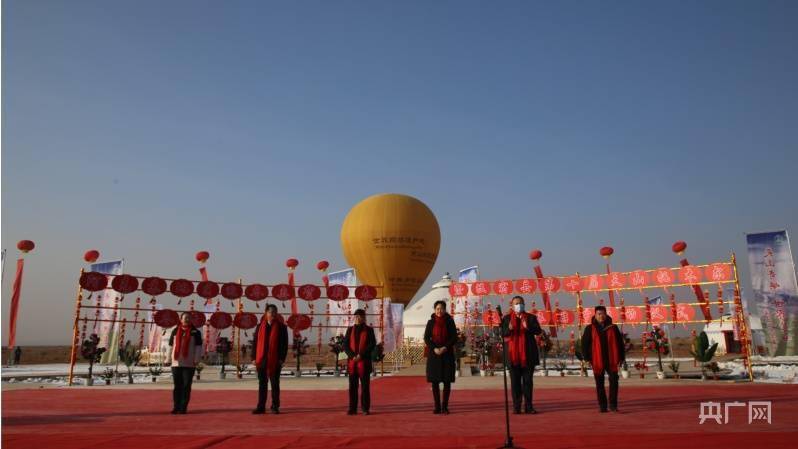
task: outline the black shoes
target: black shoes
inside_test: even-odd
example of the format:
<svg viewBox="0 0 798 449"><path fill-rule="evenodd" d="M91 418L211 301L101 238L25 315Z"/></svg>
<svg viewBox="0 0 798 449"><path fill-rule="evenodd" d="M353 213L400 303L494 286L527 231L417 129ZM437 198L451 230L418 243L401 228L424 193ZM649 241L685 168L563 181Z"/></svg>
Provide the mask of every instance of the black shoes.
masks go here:
<svg viewBox="0 0 798 449"><path fill-rule="evenodd" d="M537 414L537 411L533 408L527 408L525 411L526 414Z"/></svg>
<svg viewBox="0 0 798 449"><path fill-rule="evenodd" d="M178 414L178 410L176 409L172 409L170 413L174 415L174 414Z"/></svg>
<svg viewBox="0 0 798 449"><path fill-rule="evenodd" d="M443 407L441 411L442 414L446 415L450 414L449 413L448 407Z"/></svg>
<svg viewBox="0 0 798 449"><path fill-rule="evenodd" d="M606 413L609 411L605 408L601 408L600 411L600 413Z"/></svg>
<svg viewBox="0 0 798 449"><path fill-rule="evenodd" d="M364 410L366 411L363 411L363 415L370 415L370 412L368 410Z"/></svg>
<svg viewBox="0 0 798 449"><path fill-rule="evenodd" d="M256 414L254 415L260 414L264 414L266 409L258 407L253 410L252 409L252 414Z"/></svg>
<svg viewBox="0 0 798 449"><path fill-rule="evenodd" d="M351 410L351 409L347 411L347 415L356 415L356 410Z"/></svg>

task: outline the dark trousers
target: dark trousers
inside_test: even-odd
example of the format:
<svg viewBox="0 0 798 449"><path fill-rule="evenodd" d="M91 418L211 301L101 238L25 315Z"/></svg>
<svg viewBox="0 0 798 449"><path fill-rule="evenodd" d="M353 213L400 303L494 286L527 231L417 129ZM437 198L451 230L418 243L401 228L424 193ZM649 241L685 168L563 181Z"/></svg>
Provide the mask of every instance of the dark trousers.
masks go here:
<svg viewBox="0 0 798 449"><path fill-rule="evenodd" d="M606 410L608 406L608 400L604 385L604 371L602 373L594 376L596 384L597 398L601 410ZM607 372L609 379L609 407L612 409L617 409L618 387L618 373Z"/></svg>
<svg viewBox="0 0 798 449"><path fill-rule="evenodd" d="M361 405L362 411L367 412L370 408L370 375L361 376L350 374L349 377L349 411L357 411L358 393L358 384L360 383L361 391Z"/></svg>
<svg viewBox="0 0 798 449"><path fill-rule="evenodd" d="M441 404L441 400L439 382L432 382L432 391L434 402L434 408L439 411L443 408L444 410L448 409L448 405L451 389L451 382L443 382L443 394L442 407Z"/></svg>
<svg viewBox="0 0 798 449"><path fill-rule="evenodd" d="M521 411L521 401L523 396L525 404L525 410L529 410L533 408L532 404L533 372L533 368L515 366L511 366L509 370L510 373L512 392L513 407L515 411Z"/></svg>
<svg viewBox="0 0 798 449"><path fill-rule="evenodd" d="M173 409L177 411L186 411L190 398L191 389L195 372L195 368L191 367L171 367L174 387L173 392Z"/></svg>
<svg viewBox="0 0 798 449"><path fill-rule="evenodd" d="M280 404L280 369L276 370L277 372L272 375L268 375L266 369L258 369L257 371L259 384L257 409L265 409L267 399L268 383L271 383L272 391L272 401L271 410L279 410Z"/></svg>

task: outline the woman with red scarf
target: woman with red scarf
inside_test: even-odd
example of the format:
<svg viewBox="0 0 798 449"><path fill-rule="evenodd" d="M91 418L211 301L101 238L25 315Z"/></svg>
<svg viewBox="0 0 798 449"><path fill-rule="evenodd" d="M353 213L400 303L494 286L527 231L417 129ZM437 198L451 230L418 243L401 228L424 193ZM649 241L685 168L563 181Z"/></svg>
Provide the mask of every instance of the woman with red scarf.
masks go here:
<svg viewBox="0 0 798 449"><path fill-rule="evenodd" d="M277 307L273 304L268 304L265 313L256 329L253 337L252 352L252 357L258 376L259 389L257 406L251 413L256 414L264 414L267 397L268 383L271 383L272 395L271 414L279 414L280 400L280 375L288 350L288 334L287 329L278 316Z"/></svg>
<svg viewBox="0 0 798 449"><path fill-rule="evenodd" d="M455 381L455 373L456 365L454 347L457 341L457 330L454 320L446 311L446 301L436 301L434 305L434 312L427 324L424 335L427 357L426 371L427 381L431 383L434 402L433 414L449 414L448 405L452 383ZM443 383L443 398L441 402L439 383Z"/></svg>
<svg viewBox="0 0 798 449"><path fill-rule="evenodd" d="M530 414L536 414L532 401L533 373L535 367L539 362L539 355L535 336L543 333L535 315L525 312L524 299L520 296L514 296L511 302L512 310L502 320L502 334L506 348L507 358L504 363L509 369L511 381L513 405L514 414L520 414L522 398L524 402L524 412Z"/></svg>
<svg viewBox="0 0 798 449"><path fill-rule="evenodd" d="M373 328L365 324L365 310L357 309L354 313L355 324L347 329L344 339L344 349L348 357L349 393L349 402L348 415L355 415L357 411L358 393L358 383L360 383L362 391L361 396L361 407L364 415L368 415L370 407L370 376L372 368L372 353L376 346L376 340Z"/></svg>
<svg viewBox="0 0 798 449"><path fill-rule="evenodd" d="M595 313L589 325L585 327L581 341L584 360L590 360L595 378L598 401L601 413L607 412L608 402L604 384L604 372L608 372L609 382L609 410L617 412L618 382L618 368L625 358L625 347L623 337L620 331L607 314L604 306L595 306Z"/></svg>
<svg viewBox="0 0 798 449"><path fill-rule="evenodd" d="M195 369L203 354L203 341L201 332L191 324L189 312L183 312L180 322L171 333L169 341L170 350L167 361L171 367L174 387L173 392L173 405L172 414L185 414L188 406Z"/></svg>

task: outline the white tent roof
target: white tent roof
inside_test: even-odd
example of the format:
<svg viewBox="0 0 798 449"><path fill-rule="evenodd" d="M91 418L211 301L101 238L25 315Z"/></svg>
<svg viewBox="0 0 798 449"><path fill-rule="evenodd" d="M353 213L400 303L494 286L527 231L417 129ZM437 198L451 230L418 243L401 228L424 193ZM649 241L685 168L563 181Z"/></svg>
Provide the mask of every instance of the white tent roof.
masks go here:
<svg viewBox="0 0 798 449"><path fill-rule="evenodd" d="M449 286L453 283L448 272L438 282L433 285L431 290L425 295L408 303L404 311L403 316L404 336L419 341L423 340L423 335L426 324L433 312L433 306L435 302L441 300L449 302Z"/></svg>

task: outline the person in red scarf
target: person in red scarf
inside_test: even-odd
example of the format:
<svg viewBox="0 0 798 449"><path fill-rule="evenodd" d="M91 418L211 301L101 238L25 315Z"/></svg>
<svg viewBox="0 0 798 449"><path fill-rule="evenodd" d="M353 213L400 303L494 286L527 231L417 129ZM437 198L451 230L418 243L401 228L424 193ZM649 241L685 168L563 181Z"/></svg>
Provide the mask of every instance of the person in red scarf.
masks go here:
<svg viewBox="0 0 798 449"><path fill-rule="evenodd" d="M506 348L506 356L505 365L509 367L512 388L513 410L515 414L521 413L521 404L523 396L525 414L536 414L532 401L533 373L535 367L539 362L539 355L535 336L541 334L542 331L536 316L525 312L524 298L520 296L514 296L511 302L512 310L502 318L502 334Z"/></svg>
<svg viewBox="0 0 798 449"><path fill-rule="evenodd" d="M268 383L271 383L272 395L271 414L279 414L280 400L280 374L287 355L288 347L288 335L287 328L278 317L277 306L269 304L259 324L256 328L253 338L252 351L252 357L257 371L259 384L257 405L252 414L264 414L267 397Z"/></svg>
<svg viewBox="0 0 798 449"><path fill-rule="evenodd" d="M172 414L185 414L189 403L192 384L196 366L202 358L203 352L203 339L200 331L191 324L191 315L185 311L181 316L181 321L172 332L169 339L170 352L167 361L171 368L174 386L173 393L173 405Z"/></svg>
<svg viewBox="0 0 798 449"><path fill-rule="evenodd" d="M361 386L361 407L364 415L368 415L370 407L370 376L372 368L371 356L376 346L376 340L373 328L365 323L366 315L364 309L357 309L354 313L354 326L348 328L344 338L344 349L348 357L349 393L349 403L348 414L353 415L357 413L358 391L358 382Z"/></svg>
<svg viewBox="0 0 798 449"><path fill-rule="evenodd" d="M618 412L618 368L625 358L625 348L623 336L620 331L607 314L604 306L595 306L595 313L590 324L585 327L581 340L583 360L589 360L592 366L596 384L597 396L601 414L607 412L608 402L604 384L605 370L609 378L609 410Z"/></svg>
<svg viewBox="0 0 798 449"><path fill-rule="evenodd" d="M446 301L436 301L434 305L434 311L425 328L424 338L427 356L426 371L427 381L431 383L434 402L433 414L449 414L448 405L451 389L451 385L455 380L456 360L455 362L454 346L457 341L457 330L454 320L446 311ZM441 398L439 384L443 382L443 401Z"/></svg>

